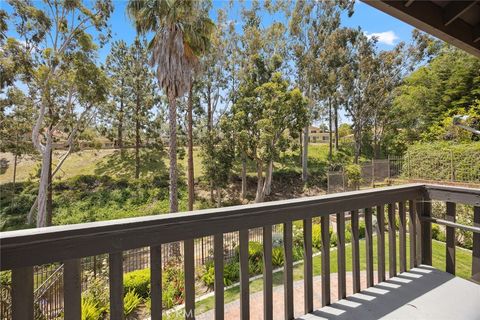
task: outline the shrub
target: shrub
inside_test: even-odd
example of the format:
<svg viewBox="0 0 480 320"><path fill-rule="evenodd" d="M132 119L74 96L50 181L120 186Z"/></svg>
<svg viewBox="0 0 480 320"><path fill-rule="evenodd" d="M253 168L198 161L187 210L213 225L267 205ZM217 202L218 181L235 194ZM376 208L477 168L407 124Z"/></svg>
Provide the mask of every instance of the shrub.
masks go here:
<svg viewBox="0 0 480 320"><path fill-rule="evenodd" d="M239 281L239 263L235 261L228 263L224 265L224 285L229 286ZM205 264L201 278L202 282L206 286L210 289L213 289L214 285L214 266L213 261L210 261Z"/></svg>
<svg viewBox="0 0 480 320"><path fill-rule="evenodd" d="M439 225L435 224L432 224L432 239L445 242L446 240L445 234L443 230L441 229Z"/></svg>
<svg viewBox="0 0 480 320"><path fill-rule="evenodd" d="M95 301L93 297L89 297L87 298L83 298L82 301L82 320L97 320L101 319L103 315L107 308L99 306L99 303Z"/></svg>
<svg viewBox="0 0 480 320"><path fill-rule="evenodd" d="M170 264L163 270L162 281L162 300L164 309L169 309L175 305L183 303L184 299L184 273L182 268L174 265Z"/></svg>
<svg viewBox="0 0 480 320"><path fill-rule="evenodd" d="M459 143L439 142L433 142L415 144L409 146L404 158L402 171L402 175L409 178L418 179L436 180L451 181L453 172L453 178L455 181L474 182L478 182L478 177L480 177L480 142Z"/></svg>
<svg viewBox="0 0 480 320"><path fill-rule="evenodd" d="M347 179L348 183L348 187L357 189L359 185L360 185L362 181L362 177L361 166L357 164L350 164L346 166L345 167L345 175Z"/></svg>
<svg viewBox="0 0 480 320"><path fill-rule="evenodd" d="M284 252L282 247L276 247L272 249L272 265L276 267L279 267L283 265L284 263Z"/></svg>
<svg viewBox="0 0 480 320"><path fill-rule="evenodd" d="M150 269L138 270L124 274L124 292L128 293L132 291L137 294L142 298L148 298L150 291Z"/></svg>
<svg viewBox="0 0 480 320"><path fill-rule="evenodd" d="M142 299L134 290L130 290L125 294L123 304L124 314L126 317L130 315L141 303Z"/></svg>

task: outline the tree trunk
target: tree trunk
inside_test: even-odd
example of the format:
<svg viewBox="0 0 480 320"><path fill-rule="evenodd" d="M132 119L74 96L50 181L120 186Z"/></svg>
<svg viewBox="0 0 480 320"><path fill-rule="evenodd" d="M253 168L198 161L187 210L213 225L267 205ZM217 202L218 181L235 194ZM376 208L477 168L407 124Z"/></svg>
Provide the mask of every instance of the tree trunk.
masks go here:
<svg viewBox="0 0 480 320"><path fill-rule="evenodd" d="M48 226L52 225L53 209L53 194L52 173L52 159L53 149L54 148L50 149L49 159L49 163L48 182L47 195L46 216L46 225Z"/></svg>
<svg viewBox="0 0 480 320"><path fill-rule="evenodd" d="M335 150L338 151L339 149L339 132L338 130L339 126L338 111L338 106L336 102L335 101L334 110L334 117L335 141Z"/></svg>
<svg viewBox="0 0 480 320"><path fill-rule="evenodd" d="M210 86L206 89L208 90L207 93L207 128L209 133L212 131L213 127L213 114L212 105L211 90Z"/></svg>
<svg viewBox="0 0 480 320"><path fill-rule="evenodd" d="M118 120L119 121L117 131L117 146L120 150L121 157L125 156L124 155L123 135L123 124L124 118L123 120L124 114L123 116L124 108L123 101L123 97L122 95L120 102L120 108Z"/></svg>
<svg viewBox="0 0 480 320"><path fill-rule="evenodd" d="M357 128L356 127L354 131L355 149L355 160L354 158L355 164L358 164L361 148L361 129Z"/></svg>
<svg viewBox="0 0 480 320"><path fill-rule="evenodd" d="M49 180L50 153L52 146L52 139L51 134L49 131L47 134L47 140L45 144L45 147L42 153L42 160L40 178L39 183L39 187L37 199L37 216L36 227L47 227L47 199Z"/></svg>
<svg viewBox="0 0 480 320"><path fill-rule="evenodd" d="M328 99L329 118L329 153L328 157L331 161L332 158L333 148L333 143L332 122L332 108L330 99Z"/></svg>
<svg viewBox="0 0 480 320"><path fill-rule="evenodd" d="M246 197L247 191L247 160L245 154L242 154L242 170L241 174L242 186L242 197L243 201Z"/></svg>
<svg viewBox="0 0 480 320"><path fill-rule="evenodd" d="M177 118L176 102L176 98L171 92L169 95L169 133L170 137L169 142L169 177L170 181L169 190L170 212L178 212L178 196L177 183L178 179L177 172Z"/></svg>
<svg viewBox="0 0 480 320"><path fill-rule="evenodd" d="M138 179L140 174L140 155L139 153L141 140L140 139L140 102L138 98L138 91L137 94L135 114L135 178Z"/></svg>
<svg viewBox="0 0 480 320"><path fill-rule="evenodd" d="M300 154L299 158L300 166L302 165L303 161L303 145L302 141L303 137L303 130L300 130L299 139Z"/></svg>
<svg viewBox="0 0 480 320"><path fill-rule="evenodd" d="M14 159L13 176L13 185L14 195L15 193L16 176L17 168L17 160L18 156L15 152Z"/></svg>
<svg viewBox="0 0 480 320"><path fill-rule="evenodd" d="M307 168L308 162L308 148L309 130L309 126L307 125L304 129L303 136L302 165L302 182L306 182L308 178L308 172Z"/></svg>
<svg viewBox="0 0 480 320"><path fill-rule="evenodd" d="M188 100L187 120L188 130L188 190L188 210L191 211L193 210L194 200L195 195L194 192L194 173L193 150L193 85L190 85Z"/></svg>
<svg viewBox="0 0 480 320"><path fill-rule="evenodd" d="M216 190L217 200L217 208L221 207L221 190L218 186Z"/></svg>
<svg viewBox="0 0 480 320"><path fill-rule="evenodd" d="M263 191L264 195L268 195L267 196L271 194L271 187L273 171L273 160L269 161L268 166L266 172L266 176L264 184L264 189Z"/></svg>
<svg viewBox="0 0 480 320"><path fill-rule="evenodd" d="M259 203L264 201L263 182L263 167L262 163L257 163L257 189L256 194L255 203Z"/></svg>
<svg viewBox="0 0 480 320"><path fill-rule="evenodd" d="M169 181L170 179L169 189L170 213L178 212L178 187L177 164L177 120L176 99L175 94L169 93L168 97L169 101L169 133L170 137L169 142ZM172 253L175 258L180 261L181 257L180 242L173 242L171 246Z"/></svg>

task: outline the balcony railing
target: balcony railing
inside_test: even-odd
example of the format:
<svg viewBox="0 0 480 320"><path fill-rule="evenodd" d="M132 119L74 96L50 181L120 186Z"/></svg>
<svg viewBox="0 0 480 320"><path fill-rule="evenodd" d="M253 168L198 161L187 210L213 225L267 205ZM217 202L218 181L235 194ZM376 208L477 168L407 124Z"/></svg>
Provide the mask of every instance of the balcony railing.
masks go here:
<svg viewBox="0 0 480 320"><path fill-rule="evenodd" d="M248 230L259 227L263 228L263 293L264 319L273 319L272 282L272 225L283 224L285 319L294 319L293 255L292 222L303 220L304 248L304 314L313 312L312 218L320 217L321 233L321 288L322 305L330 305L330 286L329 215L336 215L338 256L338 298L346 298L345 213L350 212L352 235L353 293L360 292L359 210L364 211L365 229L367 287L374 286L374 269L378 271L378 283L386 279L385 249L389 251L388 278L397 275L397 265L401 273L420 264L432 265L432 223L446 225L446 271L455 274L455 229L460 228L473 232L472 279L480 282L480 190L419 184L406 185L290 200L172 214L7 232L0 233L1 257L1 270L12 270L12 319L34 319L34 293L33 266L56 262L64 262L64 319L81 319L81 258L108 253L109 259L110 319L119 319L123 318L123 274L122 251L150 246L151 284L151 316L153 320L162 318L162 267L162 244L183 240L185 284L185 318L195 318L194 238L214 235L215 303L215 319L224 319L223 244L223 233L239 231L240 293L241 319L249 319L249 291ZM456 203L474 206L473 226L466 226L455 223ZM432 200L446 202L446 219L432 218ZM374 252L372 214L377 216L377 252ZM398 217L398 235L395 228L388 227L388 248L385 248L385 225L394 226ZM374 266L373 254L377 255L378 266ZM397 234L399 243L399 261L397 261ZM407 245L410 253L407 266Z"/></svg>

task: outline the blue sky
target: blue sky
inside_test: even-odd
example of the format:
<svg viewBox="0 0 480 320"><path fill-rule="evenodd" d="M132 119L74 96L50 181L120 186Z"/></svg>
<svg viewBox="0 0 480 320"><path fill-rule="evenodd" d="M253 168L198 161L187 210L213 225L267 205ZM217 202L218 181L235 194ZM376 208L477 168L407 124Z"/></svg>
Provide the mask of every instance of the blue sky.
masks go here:
<svg viewBox="0 0 480 320"><path fill-rule="evenodd" d="M356 27L360 26L367 34L379 36L379 41L378 46L380 50L387 50L393 48L394 45L400 41L410 41L411 37L411 32L413 28L409 25L361 2L357 1L355 5L355 12L353 16L349 18L345 16L342 21L342 25L350 27ZM131 22L126 15L125 8L127 1L114 1L115 9L112 15L110 22L112 29L112 40L123 39L128 43L132 42L136 34L135 30ZM215 18L216 9L228 6L228 0L221 1L213 1L212 18ZM100 60L104 60L110 46L108 44L100 50ZM273 18L264 16L264 23L269 23ZM234 9L240 9L240 4L234 4ZM232 18L238 18L238 14L232 13Z"/></svg>
<svg viewBox="0 0 480 320"><path fill-rule="evenodd" d="M407 24L357 0L355 7L355 12L351 18L344 14L342 21L342 25L348 27L361 27L367 35L378 36L378 50L388 50L393 48L398 42L402 41L409 42L411 38L412 27ZM112 36L112 40L99 50L99 61L103 63L110 50L110 43L116 40L124 40L129 44L133 42L136 32L132 23L127 16L125 10L127 0L114 0L114 10L109 22L111 26ZM213 7L211 11L211 16L214 21L218 8L226 8L229 4L229 0L213 0ZM262 16L262 25L266 26L275 20L286 20L282 14L270 15L264 13ZM228 10L229 14L229 19L236 20L240 20L240 14L241 4L235 2L232 9ZM5 0L0 0L0 8L5 8L8 13L12 12ZM7 35L13 37L17 36L11 27ZM341 122L349 122L342 112L341 117ZM249 0L245 0L246 5L249 6ZM238 30L241 33L241 27L239 23ZM44 4L37 3L40 7ZM40 0L32 0L35 2Z"/></svg>
<svg viewBox="0 0 480 320"><path fill-rule="evenodd" d="M368 35L375 35L379 37L378 48L382 50L392 49L394 45L400 41L409 41L411 38L411 32L413 28L399 20L388 15L361 2L357 1L355 5L355 12L353 16L349 18L345 15L342 20L342 25L350 27L361 27ZM110 24L112 28L112 41L122 39L129 43L131 43L135 37L136 33L132 23L128 18L125 12L126 0L117 0L113 2L115 8L110 20ZM217 9L228 6L228 0L213 0L213 7L211 11L212 18L215 19ZM280 20L285 19L279 14L275 16L262 15L262 25L268 25L274 20ZM229 11L229 18L239 20L240 3L234 3L233 10ZM101 62L103 62L110 49L110 44L108 44L99 50L99 57ZM11 9L5 0L0 0L0 8L4 8L11 14ZM10 28L8 35L15 37L15 32ZM245 0L247 7L249 1ZM33 0L35 2L40 0Z"/></svg>

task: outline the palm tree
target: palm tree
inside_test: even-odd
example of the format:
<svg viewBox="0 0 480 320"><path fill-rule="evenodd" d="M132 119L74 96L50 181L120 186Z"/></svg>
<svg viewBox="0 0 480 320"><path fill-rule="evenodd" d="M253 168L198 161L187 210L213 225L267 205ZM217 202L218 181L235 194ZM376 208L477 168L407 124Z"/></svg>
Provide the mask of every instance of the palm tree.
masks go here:
<svg viewBox="0 0 480 320"><path fill-rule="evenodd" d="M127 6L127 13L134 23L138 33L144 34L155 33L148 47L151 53L150 64L156 68L156 73L159 83L166 93L169 104L169 129L170 139L169 143L170 181L170 212L178 212L177 171L177 138L176 134L177 120L176 99L182 96L190 89L194 72L199 63L199 56L207 50L210 44L210 35L214 28L214 24L208 16L208 7L210 2L195 0L130 0Z"/></svg>

